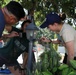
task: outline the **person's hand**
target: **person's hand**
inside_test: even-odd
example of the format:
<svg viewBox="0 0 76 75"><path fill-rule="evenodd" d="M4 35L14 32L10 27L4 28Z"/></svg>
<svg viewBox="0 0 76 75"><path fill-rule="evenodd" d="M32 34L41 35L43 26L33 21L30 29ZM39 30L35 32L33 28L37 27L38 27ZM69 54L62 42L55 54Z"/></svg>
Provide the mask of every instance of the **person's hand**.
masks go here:
<svg viewBox="0 0 76 75"><path fill-rule="evenodd" d="M19 36L19 33L15 31L12 31L9 35L9 37L14 37Z"/></svg>
<svg viewBox="0 0 76 75"><path fill-rule="evenodd" d="M25 16L25 17L20 19L20 21L24 21L27 20L27 16Z"/></svg>
<svg viewBox="0 0 76 75"><path fill-rule="evenodd" d="M51 42L51 40L47 39L49 38L43 37L39 39L43 42Z"/></svg>
<svg viewBox="0 0 76 75"><path fill-rule="evenodd" d="M9 34L4 34L3 37L10 37L8 38L12 37L15 37L20 35L15 31L13 31Z"/></svg>

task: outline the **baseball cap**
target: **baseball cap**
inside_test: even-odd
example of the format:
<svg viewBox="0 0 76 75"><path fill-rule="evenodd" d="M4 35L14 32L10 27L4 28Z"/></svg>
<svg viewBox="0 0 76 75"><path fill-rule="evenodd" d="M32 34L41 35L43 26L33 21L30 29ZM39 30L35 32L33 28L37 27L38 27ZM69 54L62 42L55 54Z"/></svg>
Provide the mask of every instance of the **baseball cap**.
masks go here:
<svg viewBox="0 0 76 75"><path fill-rule="evenodd" d="M40 28L44 28L49 26L50 24L59 23L61 22L60 16L56 13L54 12L50 12L52 13L47 14L45 20L41 26L40 27Z"/></svg>

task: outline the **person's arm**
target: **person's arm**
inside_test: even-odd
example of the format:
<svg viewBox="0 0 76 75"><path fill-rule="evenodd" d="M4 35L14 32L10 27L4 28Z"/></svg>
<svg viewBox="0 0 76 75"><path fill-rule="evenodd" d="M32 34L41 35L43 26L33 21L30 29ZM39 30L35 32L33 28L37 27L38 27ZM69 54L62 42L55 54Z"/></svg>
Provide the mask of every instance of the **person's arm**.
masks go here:
<svg viewBox="0 0 76 75"><path fill-rule="evenodd" d="M49 38L43 37L39 39L41 40L40 41L44 42L48 42L48 43L52 41L48 39Z"/></svg>
<svg viewBox="0 0 76 75"><path fill-rule="evenodd" d="M12 33L7 34L3 34L2 38L9 38L19 36L19 33L18 33L14 31L10 32Z"/></svg>
<svg viewBox="0 0 76 75"><path fill-rule="evenodd" d="M2 38L8 38L12 37L19 36L19 32L21 32L21 30L13 26L6 26L5 28L8 32L10 34L3 34Z"/></svg>
<svg viewBox="0 0 76 75"><path fill-rule="evenodd" d="M54 44L61 44L61 41L57 39L58 40L56 40L51 41L53 40L49 41Z"/></svg>
<svg viewBox="0 0 76 75"><path fill-rule="evenodd" d="M47 39L49 38L43 37L40 39L42 42L46 42L56 44L60 44L61 41L57 39L58 40L52 40L54 41Z"/></svg>
<svg viewBox="0 0 76 75"><path fill-rule="evenodd" d="M74 41L69 41L71 42L67 42L66 41L65 46L68 52L67 63L68 64L70 63L68 62L72 59L74 59Z"/></svg>

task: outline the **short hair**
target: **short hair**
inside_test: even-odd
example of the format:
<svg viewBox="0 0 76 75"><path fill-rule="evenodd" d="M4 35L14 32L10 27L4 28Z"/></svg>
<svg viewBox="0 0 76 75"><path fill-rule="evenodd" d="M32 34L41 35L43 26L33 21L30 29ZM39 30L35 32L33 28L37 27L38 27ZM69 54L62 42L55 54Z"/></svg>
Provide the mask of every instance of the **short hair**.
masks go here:
<svg viewBox="0 0 76 75"><path fill-rule="evenodd" d="M25 13L23 8L18 2L14 1L10 1L5 7L6 7L8 11L9 11L14 15L16 16L18 20L19 20L25 16Z"/></svg>
<svg viewBox="0 0 76 75"><path fill-rule="evenodd" d="M24 24L27 23L31 23L31 20L27 20L25 21L21 24L21 28L23 28Z"/></svg>

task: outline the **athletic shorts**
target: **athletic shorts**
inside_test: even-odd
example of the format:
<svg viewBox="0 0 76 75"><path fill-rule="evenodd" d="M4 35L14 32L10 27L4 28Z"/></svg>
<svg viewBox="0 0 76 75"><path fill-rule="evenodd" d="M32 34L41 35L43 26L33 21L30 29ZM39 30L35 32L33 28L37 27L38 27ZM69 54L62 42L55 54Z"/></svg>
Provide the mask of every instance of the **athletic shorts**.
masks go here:
<svg viewBox="0 0 76 75"><path fill-rule="evenodd" d="M15 66L15 65L19 67L20 67L18 61L17 60L13 60L9 61L9 60L1 56L0 57L0 67L2 67L4 63L6 66Z"/></svg>

